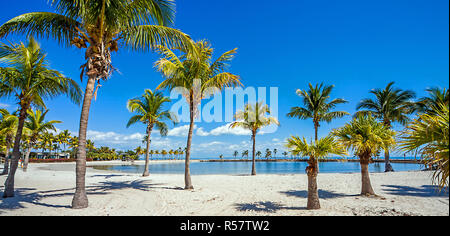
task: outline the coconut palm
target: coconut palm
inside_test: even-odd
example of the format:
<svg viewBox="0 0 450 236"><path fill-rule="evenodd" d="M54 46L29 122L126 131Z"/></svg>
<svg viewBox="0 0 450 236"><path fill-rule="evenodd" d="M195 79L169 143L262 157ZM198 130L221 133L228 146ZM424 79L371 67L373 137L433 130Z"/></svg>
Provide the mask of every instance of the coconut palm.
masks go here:
<svg viewBox="0 0 450 236"><path fill-rule="evenodd" d="M285 151L281 154L286 158L288 156L288 152Z"/></svg>
<svg viewBox="0 0 450 236"><path fill-rule="evenodd" d="M295 155L309 156L308 165L306 171L308 178L308 194L307 209L311 210L314 209L320 209L320 203L319 199L317 182L318 168L318 162L321 158L325 158L331 155L339 155L343 156L347 154L347 153L344 147L336 141L333 137L329 135L328 137L322 138L317 141L312 141L308 143L305 138L300 138L295 136L291 136L287 141L286 147L290 149L291 153Z"/></svg>
<svg viewBox="0 0 450 236"><path fill-rule="evenodd" d="M448 185L449 171L449 109L447 104L442 103L432 108L433 111L422 114L416 119L410 122L401 136L401 148L406 151L413 151L418 150L424 161L424 163L430 167L435 167L435 172L432 179L437 182L441 189Z"/></svg>
<svg viewBox="0 0 450 236"><path fill-rule="evenodd" d="M348 149L353 151L354 155L359 157L361 167L362 185L361 195L375 195L371 185L368 166L372 159L379 150L387 149L395 144L395 132L382 123L379 123L372 115L357 115L352 121L341 128L332 130L332 134L336 137L338 142Z"/></svg>
<svg viewBox="0 0 450 236"><path fill-rule="evenodd" d="M147 140L146 141L147 146L146 159L145 169L143 175L144 177L149 176L148 163L149 165L149 154L151 138L151 134L154 126L159 130L161 136L166 136L168 131L168 126L165 121L172 121L174 124L178 122L177 116L171 112L167 110L163 110L163 105L172 101L167 97L163 96L162 92L154 92L148 89L146 89L144 94L140 97L128 100L127 107L129 111L137 114L130 118L127 124L127 127L140 122L146 125Z"/></svg>
<svg viewBox="0 0 450 236"><path fill-rule="evenodd" d="M235 128L240 127L251 131L251 136L253 148L252 151L252 170L251 175L256 175L255 160L255 154L256 136L259 130L265 126L274 125L280 125L278 121L275 117L267 116L265 115L270 115L270 110L267 104L260 102L253 104L247 104L242 112L241 110L235 114L235 119L238 120L230 124L229 128Z"/></svg>
<svg viewBox="0 0 450 236"><path fill-rule="evenodd" d="M185 189L193 189L189 168L191 149L192 135L194 127L194 121L195 117L198 112L197 107L201 100L215 92L223 90L226 87L235 87L241 85L239 76L226 72L226 69L236 53L236 48L223 54L216 60L212 63L213 50L209 42L205 41L199 41L194 45L195 50L181 50L182 55L179 58L169 47L159 47L159 52L163 57L155 63L156 69L162 73L165 79L158 87L158 89L168 88L169 90L181 88L181 92L189 105L190 122L186 148L185 171Z"/></svg>
<svg viewBox="0 0 450 236"><path fill-rule="evenodd" d="M16 98L19 105L18 124L15 138L11 164L11 170L5 183L5 190L3 194L5 198L14 196L14 178L20 156L20 145L22 133L28 109L33 105L40 107L45 107L44 100L61 95L66 95L74 102L78 104L81 97L81 91L76 82L73 80L64 76L59 72L50 68L46 59L46 55L34 38L30 37L26 45L25 43L7 45L2 43L0 45L0 61L9 67L0 67L0 97L12 97Z"/></svg>
<svg viewBox="0 0 450 236"><path fill-rule="evenodd" d="M408 116L414 112L416 108L416 103L412 101L416 94L412 91L393 88L394 82L392 82L387 85L385 89L375 89L369 92L374 95L376 99L369 99L369 98L361 100L357 106L357 110L361 110L356 113L356 115L362 114L365 115L369 114L382 121L387 128L391 128L393 122L397 122L403 125L407 124L409 120ZM394 171L390 162L390 153L389 149L385 149L385 172Z"/></svg>
<svg viewBox="0 0 450 236"><path fill-rule="evenodd" d="M4 109L0 109L1 120L0 121L0 135L3 136L5 148L4 152L5 156L5 161L3 171L0 175L5 175L9 174L9 161L10 149L13 144L15 135L16 135L18 121L18 117L13 113L13 114L9 113L8 110Z"/></svg>
<svg viewBox="0 0 450 236"><path fill-rule="evenodd" d="M27 119L24 125L30 132L29 140L24 160L23 171L26 173L29 160L29 156L32 148L36 145L40 135L49 131L52 130L56 132L56 129L53 124L62 123L61 121L53 120L49 121L45 121L45 117L49 110L42 111L38 109L34 111L31 109L27 110L28 115Z"/></svg>
<svg viewBox="0 0 450 236"><path fill-rule="evenodd" d="M80 49L85 48L86 63L81 66L81 77L86 75L88 79L84 97L80 120L79 143L76 172L76 189L72 204L74 209L86 208L88 204L85 188L86 156L86 132L90 106L92 98L96 96L101 80L106 80L110 77L113 70L111 58L111 53L119 50L119 45L134 50L147 50L161 44L168 46L191 48L191 40L187 35L175 29L168 27L174 23L175 5L174 0L141 0L137 1L115 0L101 0L97 1L81 0L74 1L66 0L53 0L52 4L56 9L57 13L47 12L39 12L27 13L13 18L0 27L0 38L12 33L22 33L54 38L61 44L66 46L73 45ZM97 89L94 87L97 82Z"/></svg>
<svg viewBox="0 0 450 236"><path fill-rule="evenodd" d="M330 95L334 86L325 86L321 83L314 86L311 84L309 84L309 90L297 90L297 95L301 97L303 101L303 107L292 107L290 113L287 114L287 116L292 118L293 117L304 120L312 118L315 132L315 140L318 141L318 129L320 126L320 122L324 121L328 123L337 118L340 118L350 114L344 111L331 111L339 104L347 103L347 101L341 98L334 99L330 101Z"/></svg>

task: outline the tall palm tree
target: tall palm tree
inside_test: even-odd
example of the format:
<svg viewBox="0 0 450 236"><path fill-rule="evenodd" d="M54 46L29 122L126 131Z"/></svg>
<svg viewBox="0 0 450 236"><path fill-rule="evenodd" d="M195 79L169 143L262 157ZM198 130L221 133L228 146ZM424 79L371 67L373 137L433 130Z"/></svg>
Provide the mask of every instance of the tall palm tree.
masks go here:
<svg viewBox="0 0 450 236"><path fill-rule="evenodd" d="M129 111L137 114L130 118L127 124L127 127L140 122L146 125L147 140L146 141L146 158L145 169L143 175L144 177L149 176L149 171L148 167L149 163L149 154L151 138L151 134L154 126L159 130L161 136L166 136L168 132L168 126L165 121L172 121L174 124L178 122L177 116L171 112L167 110L163 110L164 103L169 103L171 100L160 92L154 92L148 89L146 89L144 94L140 97L128 100L127 107Z"/></svg>
<svg viewBox="0 0 450 236"><path fill-rule="evenodd" d="M255 160L255 154L256 136L259 130L265 126L274 125L280 125L278 121L275 117L267 116L265 115L270 115L270 110L267 104L260 102L255 103L257 104L247 104L242 112L241 110L235 114L235 119L238 120L230 124L229 128L235 128L240 127L251 131L251 137L253 149L252 150L252 170L251 175L256 175Z"/></svg>
<svg viewBox="0 0 450 236"><path fill-rule="evenodd" d="M61 123L61 121L53 120L49 121L45 121L45 117L49 110L43 111L38 109L34 111L31 109L27 110L28 116L26 121L24 125L30 132L29 141L27 149L24 160L23 171L26 172L28 167L29 157L31 150L36 144L38 140L40 135L51 130L56 131L54 124Z"/></svg>
<svg viewBox="0 0 450 236"><path fill-rule="evenodd" d="M185 169L185 189L193 189L189 168L190 160L192 137L194 126L194 121L196 114L198 114L197 106L204 97L222 90L226 87L232 87L241 86L240 77L226 71L226 70L234 56L236 48L221 55L218 59L211 63L213 51L208 41L200 41L194 44L194 50L181 50L182 55L179 58L172 50L167 47L159 47L159 52L163 57L155 63L156 69L162 73L165 79L158 87L158 89L168 88L169 90L182 88L182 93L189 105L190 122L186 148Z"/></svg>
<svg viewBox="0 0 450 236"><path fill-rule="evenodd" d="M320 122L324 121L330 123L334 119L343 117L350 114L344 111L330 111L333 109L339 104L347 103L347 101L341 98L334 99L330 101L330 95L334 86L325 86L321 83L314 86L311 84L309 84L309 90L297 90L297 95L301 97L303 101L303 107L293 107L290 112L286 116L293 118L293 117L304 120L312 118L315 132L315 140L318 141L318 129L320 126Z"/></svg>
<svg viewBox="0 0 450 236"><path fill-rule="evenodd" d="M415 92L408 90L403 90L393 87L394 83L393 81L387 85L385 89L375 89L369 92L374 95L376 99L371 99L369 98L361 100L357 106L357 110L361 110L356 113L356 115L362 114L365 115L370 114L382 122L383 122L386 127L390 129L393 122L397 122L403 125L407 124L409 120L408 116L414 112L416 108L416 103L411 100L415 97ZM390 153L389 149L385 149L385 172L394 171L390 162Z"/></svg>
<svg viewBox="0 0 450 236"><path fill-rule="evenodd" d="M402 134L400 144L401 148L406 151L413 151L418 150L424 161L424 163L430 167L436 167L433 177L433 181L436 181L442 190L446 185L448 189L449 167L449 110L448 105L443 102L433 107L433 111L421 114L418 118L409 123L405 130Z"/></svg>
<svg viewBox="0 0 450 236"><path fill-rule="evenodd" d="M328 137L322 138L317 141L311 141L309 144L304 137L303 139L293 136L287 140L286 147L290 149L291 153L295 155L309 156L308 165L306 171L308 178L308 194L307 209L311 210L314 209L320 209L320 205L318 191L317 182L318 168L318 163L319 159L327 157L334 154L343 156L347 154L347 153L344 147L336 141L333 137L329 135Z"/></svg>
<svg viewBox="0 0 450 236"><path fill-rule="evenodd" d="M52 0L52 4L56 9L57 13L49 12L36 12L23 14L8 21L0 27L0 38L12 33L22 33L54 38L61 44L66 46L73 45L80 49L85 48L86 63L81 66L81 79L84 75L88 78L83 101L80 122L76 172L76 189L72 204L74 209L86 208L88 204L85 188L86 156L86 136L89 113L92 98L96 96L101 81L110 78L113 68L110 53L118 51L120 46L135 50L147 50L161 44L168 46L181 47L191 47L191 40L187 35L175 29L168 27L174 23L175 9L175 0L141 0L137 1L115 0L100 0L96 1L86 0Z"/></svg>
<svg viewBox="0 0 450 236"><path fill-rule="evenodd" d="M0 135L4 137L5 150L4 155L5 153L5 161L3 171L0 175L5 175L9 174L9 155L10 149L13 144L15 135L16 135L18 121L18 117L13 113L13 114L9 113L8 110L4 109L0 109L1 120L0 121Z"/></svg>
<svg viewBox="0 0 450 236"><path fill-rule="evenodd" d="M45 107L44 100L61 95L65 95L78 105L81 97L81 91L77 83L73 80L64 76L59 72L49 68L45 53L34 38L30 37L27 44L22 43L8 45L0 43L0 60L9 67L0 68L0 97L15 97L19 105L18 125L14 143L11 165L11 170L5 183L5 190L3 195L5 198L14 196L14 178L20 156L20 143L23 129L28 110L32 104L39 107Z"/></svg>
<svg viewBox="0 0 450 236"><path fill-rule="evenodd" d="M376 121L374 117L370 115L357 115L351 122L340 128L332 130L332 135L336 137L338 142L348 149L353 151L354 155L358 156L360 160L362 181L361 195L375 195L375 194L371 185L368 167L369 164L378 151L387 149L391 146L395 144L395 132L385 125Z"/></svg>

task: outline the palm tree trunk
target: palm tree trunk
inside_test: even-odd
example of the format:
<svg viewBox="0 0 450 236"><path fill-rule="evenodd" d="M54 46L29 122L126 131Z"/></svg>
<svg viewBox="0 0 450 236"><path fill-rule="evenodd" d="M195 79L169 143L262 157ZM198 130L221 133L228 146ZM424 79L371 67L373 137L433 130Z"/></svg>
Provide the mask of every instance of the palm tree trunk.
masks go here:
<svg viewBox="0 0 450 236"><path fill-rule="evenodd" d="M27 115L27 111L29 107L29 103L22 101L21 102L21 108L20 110L17 130L15 138L13 150L11 162L11 168L7 178L5 182L5 188L3 196L4 198L13 197L14 197L14 183L15 173L17 169L20 156L20 140L21 142L22 133L25 121Z"/></svg>
<svg viewBox="0 0 450 236"><path fill-rule="evenodd" d="M255 140L256 136L256 132L254 130L252 133L252 141L253 145L252 150L252 171L251 175L254 176L256 175L255 158L255 145L256 141Z"/></svg>
<svg viewBox="0 0 450 236"><path fill-rule="evenodd" d="M317 169L318 165L318 161L314 158L312 158L308 161L309 165L306 170L308 178L308 192L307 209L310 210L321 209L320 204L318 192L317 177L318 173Z"/></svg>
<svg viewBox="0 0 450 236"><path fill-rule="evenodd" d="M153 124L152 124L148 126L147 131L147 136L146 153L145 170L144 169L143 177L145 177L149 176L149 154L151 138L150 138L153 127Z"/></svg>
<svg viewBox="0 0 450 236"><path fill-rule="evenodd" d="M394 172L394 170L391 164L390 160L390 156L389 149L385 149L385 172Z"/></svg>
<svg viewBox="0 0 450 236"><path fill-rule="evenodd" d="M192 184L190 173L190 166L189 168L190 160L190 155L191 147L192 137L194 126L194 107L193 94L191 91L190 98L190 124L187 142L185 165L185 189L187 190L194 189L193 185Z"/></svg>
<svg viewBox="0 0 450 236"><path fill-rule="evenodd" d="M30 143L27 149L27 151L24 159L23 170L25 173L27 170L28 165L29 161L29 158L31 151L32 146L31 143Z"/></svg>
<svg viewBox="0 0 450 236"><path fill-rule="evenodd" d="M84 97L80 120L79 133L78 146L76 164L76 188L74 196L72 202L72 208L76 209L80 209L88 207L88 199L86 194L85 185L86 163L86 139L88 122L89 114L90 107L93 96L94 88L96 80L93 76L89 76Z"/></svg>
<svg viewBox="0 0 450 236"><path fill-rule="evenodd" d="M7 144L5 154L5 159L4 168L2 174L0 174L1 175L7 175L9 172L9 157L8 159L9 153L9 151L10 147L8 142Z"/></svg>
<svg viewBox="0 0 450 236"><path fill-rule="evenodd" d="M318 123L314 122L315 136L315 140L317 143L318 139L318 127L319 127Z"/></svg>
<svg viewBox="0 0 450 236"><path fill-rule="evenodd" d="M370 179L368 167L369 163L369 159L370 157L366 158L361 159L360 163L361 167L361 172L362 182L361 195L369 196L374 195L375 195L373 188L372 188Z"/></svg>

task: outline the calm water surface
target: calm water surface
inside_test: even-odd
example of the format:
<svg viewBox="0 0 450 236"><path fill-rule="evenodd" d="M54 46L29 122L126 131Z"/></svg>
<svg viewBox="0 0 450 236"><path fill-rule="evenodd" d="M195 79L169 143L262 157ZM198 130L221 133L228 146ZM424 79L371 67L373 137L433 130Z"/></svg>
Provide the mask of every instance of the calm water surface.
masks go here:
<svg viewBox="0 0 450 236"><path fill-rule="evenodd" d="M252 162L192 162L190 165L190 170L192 175L213 175L222 174L233 175L250 174ZM305 162L256 162L256 171L260 174L304 174L308 164ZM355 173L360 172L360 164L357 162L324 162L319 164L320 173ZM158 174L184 174L184 163L151 163L149 168L151 173ZM130 173L142 173L144 170L144 165L140 164L141 165L112 165L94 166L95 169L108 170ZM417 164L391 163L395 171L405 171L422 170L424 165ZM369 172L384 172L384 163L375 163L369 165Z"/></svg>

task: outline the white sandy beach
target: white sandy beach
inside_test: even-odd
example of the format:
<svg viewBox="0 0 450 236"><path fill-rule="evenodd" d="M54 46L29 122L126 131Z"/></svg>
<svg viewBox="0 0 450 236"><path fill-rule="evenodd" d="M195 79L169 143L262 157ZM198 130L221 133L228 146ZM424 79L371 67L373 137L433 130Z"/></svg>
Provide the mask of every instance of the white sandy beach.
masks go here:
<svg viewBox="0 0 450 236"><path fill-rule="evenodd" d="M357 215L449 215L449 200L448 193L440 194L431 185L431 172L413 172L371 173L371 179L374 190L381 197L371 198L359 196L361 183L360 174L319 174L318 181L322 209L313 211L306 210L307 194L307 178L305 174L243 176L229 175L193 175L192 180L196 190L190 191L181 190L184 185L184 175L154 175L144 178L139 175L97 170L88 168L86 181L89 201L89 209L75 210L70 208L75 186L75 163L61 163L59 164L31 164L26 174L19 168L15 179L16 194L14 198L0 199L0 215L119 215L206 216L262 216ZM0 176L0 192L3 192L6 176Z"/></svg>

